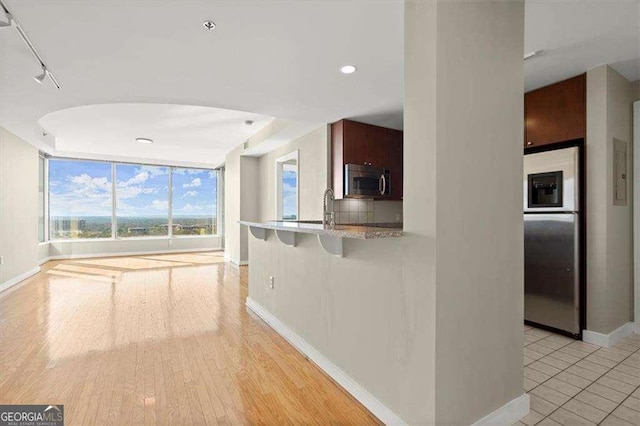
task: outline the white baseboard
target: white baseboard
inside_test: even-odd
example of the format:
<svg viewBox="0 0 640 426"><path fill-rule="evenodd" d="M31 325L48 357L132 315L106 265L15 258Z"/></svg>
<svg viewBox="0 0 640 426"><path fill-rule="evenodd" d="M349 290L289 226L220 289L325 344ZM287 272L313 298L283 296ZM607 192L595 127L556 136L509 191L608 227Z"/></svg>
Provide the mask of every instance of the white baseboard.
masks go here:
<svg viewBox="0 0 640 426"><path fill-rule="evenodd" d="M225 254L225 260L226 260L238 266L245 266L249 264L249 261L247 260L242 261L238 259L234 259L229 256Z"/></svg>
<svg viewBox="0 0 640 426"><path fill-rule="evenodd" d="M39 266L35 268L15 277L0 284L0 292L4 291L15 285L40 272L41 268Z"/></svg>
<svg viewBox="0 0 640 426"><path fill-rule="evenodd" d="M44 258L39 260L39 266L49 261L54 260L82 259L89 258L118 257L147 255L181 253L217 251L221 250L217 248L198 248L196 249L183 249L171 250L173 249L150 251L122 252L108 253L75 254L67 255L57 255Z"/></svg>
<svg viewBox="0 0 640 426"><path fill-rule="evenodd" d="M330 361L287 326L251 298L247 297L246 303L246 307L252 311L261 318L300 352L306 356L364 406L380 420L387 425L405 425L405 422L365 389L351 378L337 366Z"/></svg>
<svg viewBox="0 0 640 426"><path fill-rule="evenodd" d="M633 322L628 322L610 333L604 334L587 330L583 330L583 341L589 343L604 347L611 347L621 339L631 334L635 331L638 332L638 324L634 324Z"/></svg>
<svg viewBox="0 0 640 426"><path fill-rule="evenodd" d="M523 394L479 420L475 422L472 426L488 426L492 425L499 426L506 426L514 424L519 420L528 415L530 408L530 398L528 394Z"/></svg>

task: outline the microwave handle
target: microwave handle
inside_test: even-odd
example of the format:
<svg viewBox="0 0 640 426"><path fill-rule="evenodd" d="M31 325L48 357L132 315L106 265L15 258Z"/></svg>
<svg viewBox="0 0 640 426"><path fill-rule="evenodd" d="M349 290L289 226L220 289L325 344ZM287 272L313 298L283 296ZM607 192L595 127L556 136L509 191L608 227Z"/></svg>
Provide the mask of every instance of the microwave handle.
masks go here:
<svg viewBox="0 0 640 426"><path fill-rule="evenodd" d="M380 192L381 195L385 195L386 189L386 178L384 174L382 174L380 178L380 179L382 183L382 188Z"/></svg>

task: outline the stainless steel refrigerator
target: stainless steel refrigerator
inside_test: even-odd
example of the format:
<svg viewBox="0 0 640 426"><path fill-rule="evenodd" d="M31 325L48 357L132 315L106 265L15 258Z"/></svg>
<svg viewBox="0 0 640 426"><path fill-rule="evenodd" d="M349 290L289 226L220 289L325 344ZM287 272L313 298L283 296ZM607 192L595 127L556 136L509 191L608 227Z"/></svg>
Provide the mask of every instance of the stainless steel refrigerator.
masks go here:
<svg viewBox="0 0 640 426"><path fill-rule="evenodd" d="M581 217L579 196L580 192L579 147L572 147L556 150L527 154L524 158L524 218L525 288L525 321L570 333L576 337L580 334L581 295L580 276L581 243L580 238Z"/></svg>

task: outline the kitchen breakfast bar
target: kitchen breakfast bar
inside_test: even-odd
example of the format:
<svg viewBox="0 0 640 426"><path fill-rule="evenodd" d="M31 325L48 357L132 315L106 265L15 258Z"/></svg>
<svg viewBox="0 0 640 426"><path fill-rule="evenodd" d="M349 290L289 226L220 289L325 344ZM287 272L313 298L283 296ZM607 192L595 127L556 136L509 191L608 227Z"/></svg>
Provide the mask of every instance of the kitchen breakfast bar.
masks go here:
<svg viewBox="0 0 640 426"><path fill-rule="evenodd" d="M348 225L323 225L321 221L272 221L261 223L246 221L239 221L240 224L248 226L251 235L260 240L266 240L268 231L273 230L277 238L284 244L291 247L296 247L296 234L314 234L324 250L333 255L343 257L343 238L362 240L396 238L403 237L402 223L380 223Z"/></svg>
<svg viewBox="0 0 640 426"><path fill-rule="evenodd" d="M414 398L416 393L405 385L410 375L416 374L412 367L415 363L419 372L424 368L422 349L412 337L417 323L419 329L430 322L422 318L427 312L402 313L404 308L417 297L422 298L422 287L416 293L409 284L419 278L406 273L405 264L411 261L410 253L415 252L415 233L404 233L401 223L372 223L360 225L324 225L319 221L273 221L265 222L239 221L248 228L248 269L249 281L246 307L261 318L276 331L387 424L403 423L390 409L398 397ZM428 264L428 259L421 259L421 263Z"/></svg>

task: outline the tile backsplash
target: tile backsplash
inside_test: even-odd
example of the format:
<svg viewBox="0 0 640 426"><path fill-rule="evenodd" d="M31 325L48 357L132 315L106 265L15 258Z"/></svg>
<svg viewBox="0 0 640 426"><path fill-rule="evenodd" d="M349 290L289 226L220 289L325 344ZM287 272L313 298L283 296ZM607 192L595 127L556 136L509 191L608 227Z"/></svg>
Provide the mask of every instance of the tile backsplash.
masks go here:
<svg viewBox="0 0 640 426"><path fill-rule="evenodd" d="M335 221L338 224L384 223L398 222L402 222L402 201L394 201L366 199L343 199L334 201Z"/></svg>
<svg viewBox="0 0 640 426"><path fill-rule="evenodd" d="M374 223L374 201L371 199L344 199L334 201L335 216L336 214L335 223L340 224Z"/></svg>

